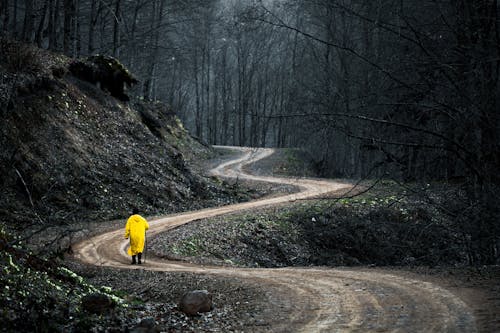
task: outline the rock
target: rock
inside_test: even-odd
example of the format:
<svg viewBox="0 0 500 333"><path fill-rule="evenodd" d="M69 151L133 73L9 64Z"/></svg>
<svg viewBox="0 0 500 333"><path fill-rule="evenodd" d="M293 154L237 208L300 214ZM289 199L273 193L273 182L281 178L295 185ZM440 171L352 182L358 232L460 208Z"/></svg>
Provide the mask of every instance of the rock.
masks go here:
<svg viewBox="0 0 500 333"><path fill-rule="evenodd" d="M130 329L130 333L157 333L161 331L159 327L156 323L154 319L155 318L144 318L136 327L131 330Z"/></svg>
<svg viewBox="0 0 500 333"><path fill-rule="evenodd" d="M179 303L179 309L186 314L193 316L199 313L203 312L207 312L211 311L213 307L212 302L212 295L206 290L194 290L183 295Z"/></svg>
<svg viewBox="0 0 500 333"><path fill-rule="evenodd" d="M107 56L97 55L95 56L91 56L85 59L75 60L69 65L69 71L76 77L96 85L100 86L101 89L109 91L111 95L123 101L128 101L129 97L124 92L124 85L130 87L139 82L117 59Z"/></svg>
<svg viewBox="0 0 500 333"><path fill-rule="evenodd" d="M115 308L115 302L111 298L104 294L96 293L95 293L84 296L82 299L82 309L90 313L99 314L103 314Z"/></svg>

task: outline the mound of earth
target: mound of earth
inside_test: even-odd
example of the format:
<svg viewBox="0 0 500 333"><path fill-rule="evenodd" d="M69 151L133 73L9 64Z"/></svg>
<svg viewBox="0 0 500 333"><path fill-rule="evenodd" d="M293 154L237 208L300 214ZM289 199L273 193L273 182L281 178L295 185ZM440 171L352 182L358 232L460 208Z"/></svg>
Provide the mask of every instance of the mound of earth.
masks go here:
<svg viewBox="0 0 500 333"><path fill-rule="evenodd" d="M393 186L381 186L376 190L355 198L298 203L285 207L264 209L243 214L223 216L215 219L197 221L163 234L152 241L151 246L158 256L186 260L197 263L214 263L253 267L318 266L344 266L367 265L385 266L446 265L462 265L467 263L467 245L450 227L451 223L446 216L417 196L411 196L395 190Z"/></svg>

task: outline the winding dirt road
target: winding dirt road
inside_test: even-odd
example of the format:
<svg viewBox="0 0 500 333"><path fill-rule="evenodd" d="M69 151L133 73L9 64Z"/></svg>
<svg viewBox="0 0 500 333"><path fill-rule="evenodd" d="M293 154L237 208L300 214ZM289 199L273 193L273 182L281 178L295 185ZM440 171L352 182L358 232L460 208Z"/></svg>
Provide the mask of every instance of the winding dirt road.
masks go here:
<svg viewBox="0 0 500 333"><path fill-rule="evenodd" d="M96 265L132 269L142 269L158 271L176 271L209 274L246 279L269 287L273 291L268 302L276 305L276 312L287 313L287 321L270 322L265 331L274 332L477 332L475 320L470 310L463 301L450 292L433 284L369 269L321 269L313 268L255 269L205 266L196 266L188 263L168 261L157 258L148 258L146 265L138 266L129 265L130 260L126 253L127 241L123 239L123 229L99 235L78 244L74 248L76 258L84 262ZM353 185L323 180L265 177L246 174L242 170L243 166L273 154L273 149L231 148L242 150L242 155L236 159L222 164L212 170L213 174L223 177L247 179L300 186L301 192L244 203L167 216L150 222L149 238L194 220L312 197L336 191L347 190Z"/></svg>

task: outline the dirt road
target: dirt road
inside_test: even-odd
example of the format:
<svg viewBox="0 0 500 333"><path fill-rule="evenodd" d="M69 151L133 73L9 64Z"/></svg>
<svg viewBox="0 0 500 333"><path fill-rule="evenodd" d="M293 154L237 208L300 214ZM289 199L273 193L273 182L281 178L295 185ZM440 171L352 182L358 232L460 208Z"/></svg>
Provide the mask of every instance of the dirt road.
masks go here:
<svg viewBox="0 0 500 333"><path fill-rule="evenodd" d="M272 313L266 331L277 332L477 332L475 320L471 311L463 301L450 292L434 284L370 269L328 269L306 268L264 269L245 269L225 267L197 266L181 262L168 261L157 258L148 258L145 266L129 266L130 258L126 255L127 240L123 239L122 229L102 234L80 243L74 247L76 257L85 263L121 268L161 271L177 271L208 274L249 279L260 284L265 284L273 291L269 298L269 302L276 305L276 312L287 314L288 320L272 322ZM351 184L322 180L267 177L246 174L242 170L243 166L273 154L271 149L232 148L242 150L242 155L213 169L212 173L219 176L294 185L301 188L301 192L244 203L167 216L150 222L149 237L194 220L312 197L335 191L344 191L350 189Z"/></svg>

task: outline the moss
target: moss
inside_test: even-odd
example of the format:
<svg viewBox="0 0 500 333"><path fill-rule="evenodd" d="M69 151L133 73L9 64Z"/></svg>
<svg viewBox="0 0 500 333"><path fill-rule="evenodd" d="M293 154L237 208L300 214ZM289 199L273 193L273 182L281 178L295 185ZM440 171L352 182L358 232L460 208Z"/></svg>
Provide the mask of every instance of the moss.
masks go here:
<svg viewBox="0 0 500 333"><path fill-rule="evenodd" d="M186 256L195 256L203 252L205 248L202 239L196 236L193 236L188 238L184 240L176 247L172 249L175 254Z"/></svg>
<svg viewBox="0 0 500 333"><path fill-rule="evenodd" d="M25 250L22 243L12 247L7 243L0 251L0 286L0 320L2 324L2 331L31 332L37 331L46 332L52 332L71 331L70 327L78 327L80 321L87 321L92 328L103 321L96 316L90 317L81 311L81 300L86 295L98 292L107 296L118 306L118 310L125 309L127 305L121 297L110 288L103 287L99 288L88 283L80 276L69 269L54 265L54 260L48 261ZM0 238L11 238L6 231L0 226ZM28 322L26 318L32 318Z"/></svg>

